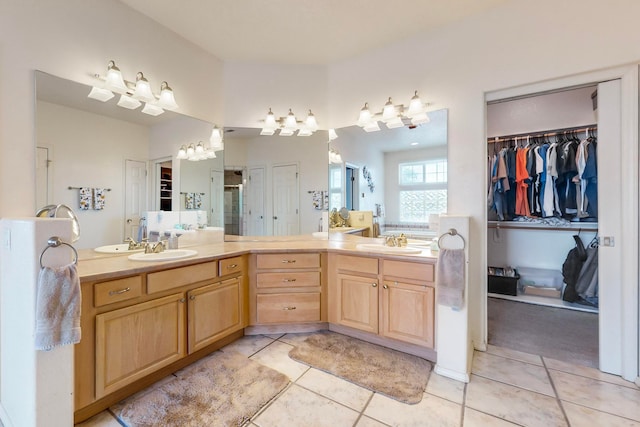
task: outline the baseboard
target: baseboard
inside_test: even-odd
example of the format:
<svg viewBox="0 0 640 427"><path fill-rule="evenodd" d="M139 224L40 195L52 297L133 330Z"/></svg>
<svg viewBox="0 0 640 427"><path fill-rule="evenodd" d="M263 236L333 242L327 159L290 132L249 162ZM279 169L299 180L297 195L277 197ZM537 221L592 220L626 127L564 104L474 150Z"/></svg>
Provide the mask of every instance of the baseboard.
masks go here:
<svg viewBox="0 0 640 427"><path fill-rule="evenodd" d="M266 325L261 325L249 326L244 329L244 335L263 335L285 333L303 333L320 331L328 329L328 322L315 322L317 323L301 324L288 324Z"/></svg>
<svg viewBox="0 0 640 427"><path fill-rule="evenodd" d="M440 365L436 365L434 369L434 373L465 383L469 383L470 377L468 373L455 371L446 368L442 368Z"/></svg>

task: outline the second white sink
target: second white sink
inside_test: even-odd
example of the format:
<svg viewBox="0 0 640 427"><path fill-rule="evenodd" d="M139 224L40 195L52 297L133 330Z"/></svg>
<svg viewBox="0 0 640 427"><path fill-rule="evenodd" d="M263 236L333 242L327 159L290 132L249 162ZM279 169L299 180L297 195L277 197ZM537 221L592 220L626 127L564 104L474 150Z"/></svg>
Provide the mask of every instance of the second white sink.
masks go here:
<svg viewBox="0 0 640 427"><path fill-rule="evenodd" d="M156 253L138 253L129 255L128 259L135 261L167 261L191 257L197 255L197 251L193 250L185 249L170 249L162 252Z"/></svg>
<svg viewBox="0 0 640 427"><path fill-rule="evenodd" d="M422 248L410 247L396 247L388 246L381 244L372 243L370 244L357 244L356 249L364 251L378 252L392 254L417 254L422 252Z"/></svg>
<svg viewBox="0 0 640 427"><path fill-rule="evenodd" d="M130 253L139 252L145 249L142 248L140 249L128 250L129 245L128 243L124 243L120 244L116 244L103 246L95 248L94 251L100 253L110 253L114 254L119 253Z"/></svg>

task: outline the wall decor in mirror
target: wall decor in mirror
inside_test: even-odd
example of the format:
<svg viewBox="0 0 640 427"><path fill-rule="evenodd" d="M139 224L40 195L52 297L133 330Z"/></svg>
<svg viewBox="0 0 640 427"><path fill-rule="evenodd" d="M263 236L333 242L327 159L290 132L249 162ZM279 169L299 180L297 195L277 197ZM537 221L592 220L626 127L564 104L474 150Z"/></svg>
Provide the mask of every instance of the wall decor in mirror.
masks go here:
<svg viewBox="0 0 640 427"><path fill-rule="evenodd" d="M437 233L436 223L439 214L446 212L447 206L447 126L448 110L442 109L428 112L429 120L416 124L407 119L401 119L402 125L390 129L383 124L379 124L380 131L366 131L359 125L336 129L337 137L329 142L329 151L339 154L339 160L329 163L329 215L327 223L331 237L337 237L337 233L353 233L373 237L401 233L414 238L432 239ZM350 212L349 219L341 221L339 213L342 207Z"/></svg>
<svg viewBox="0 0 640 427"><path fill-rule="evenodd" d="M156 116L145 114L125 108L117 107L118 97L102 102L89 98L90 86L36 71L36 203L37 208L51 204L66 204L76 211L83 234L75 246L82 249L122 243L128 236L138 240L146 229L148 236L158 236L176 229L179 233L212 227L222 229L223 151L216 152L216 158L195 162L175 158L180 146L210 141L214 125L205 121L168 111ZM102 194L100 205L86 204L87 209L80 209L81 198L91 198L96 194Z"/></svg>

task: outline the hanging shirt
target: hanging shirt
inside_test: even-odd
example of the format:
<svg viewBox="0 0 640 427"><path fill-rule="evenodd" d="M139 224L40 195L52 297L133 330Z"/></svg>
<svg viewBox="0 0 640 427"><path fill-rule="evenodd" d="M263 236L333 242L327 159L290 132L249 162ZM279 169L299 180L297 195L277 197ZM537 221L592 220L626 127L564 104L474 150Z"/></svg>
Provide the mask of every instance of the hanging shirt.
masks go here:
<svg viewBox="0 0 640 427"><path fill-rule="evenodd" d="M527 194L528 182L530 178L527 168L527 155L530 148L527 147L521 148L516 151L516 209L515 211L516 215L527 216L531 216Z"/></svg>

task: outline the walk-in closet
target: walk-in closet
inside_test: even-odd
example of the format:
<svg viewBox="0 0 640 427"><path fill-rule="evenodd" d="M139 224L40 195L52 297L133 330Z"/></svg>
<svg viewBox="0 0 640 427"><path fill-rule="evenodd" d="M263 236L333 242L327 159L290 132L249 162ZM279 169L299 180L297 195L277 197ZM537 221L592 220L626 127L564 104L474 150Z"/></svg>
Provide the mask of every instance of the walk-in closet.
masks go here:
<svg viewBox="0 0 640 427"><path fill-rule="evenodd" d="M488 343L593 367L599 367L598 330L599 294L598 255L600 240L598 230L599 206L598 157L601 150L607 150L606 142L599 143L598 135L598 84L592 84L545 93L487 102L487 230L488 300Z"/></svg>

